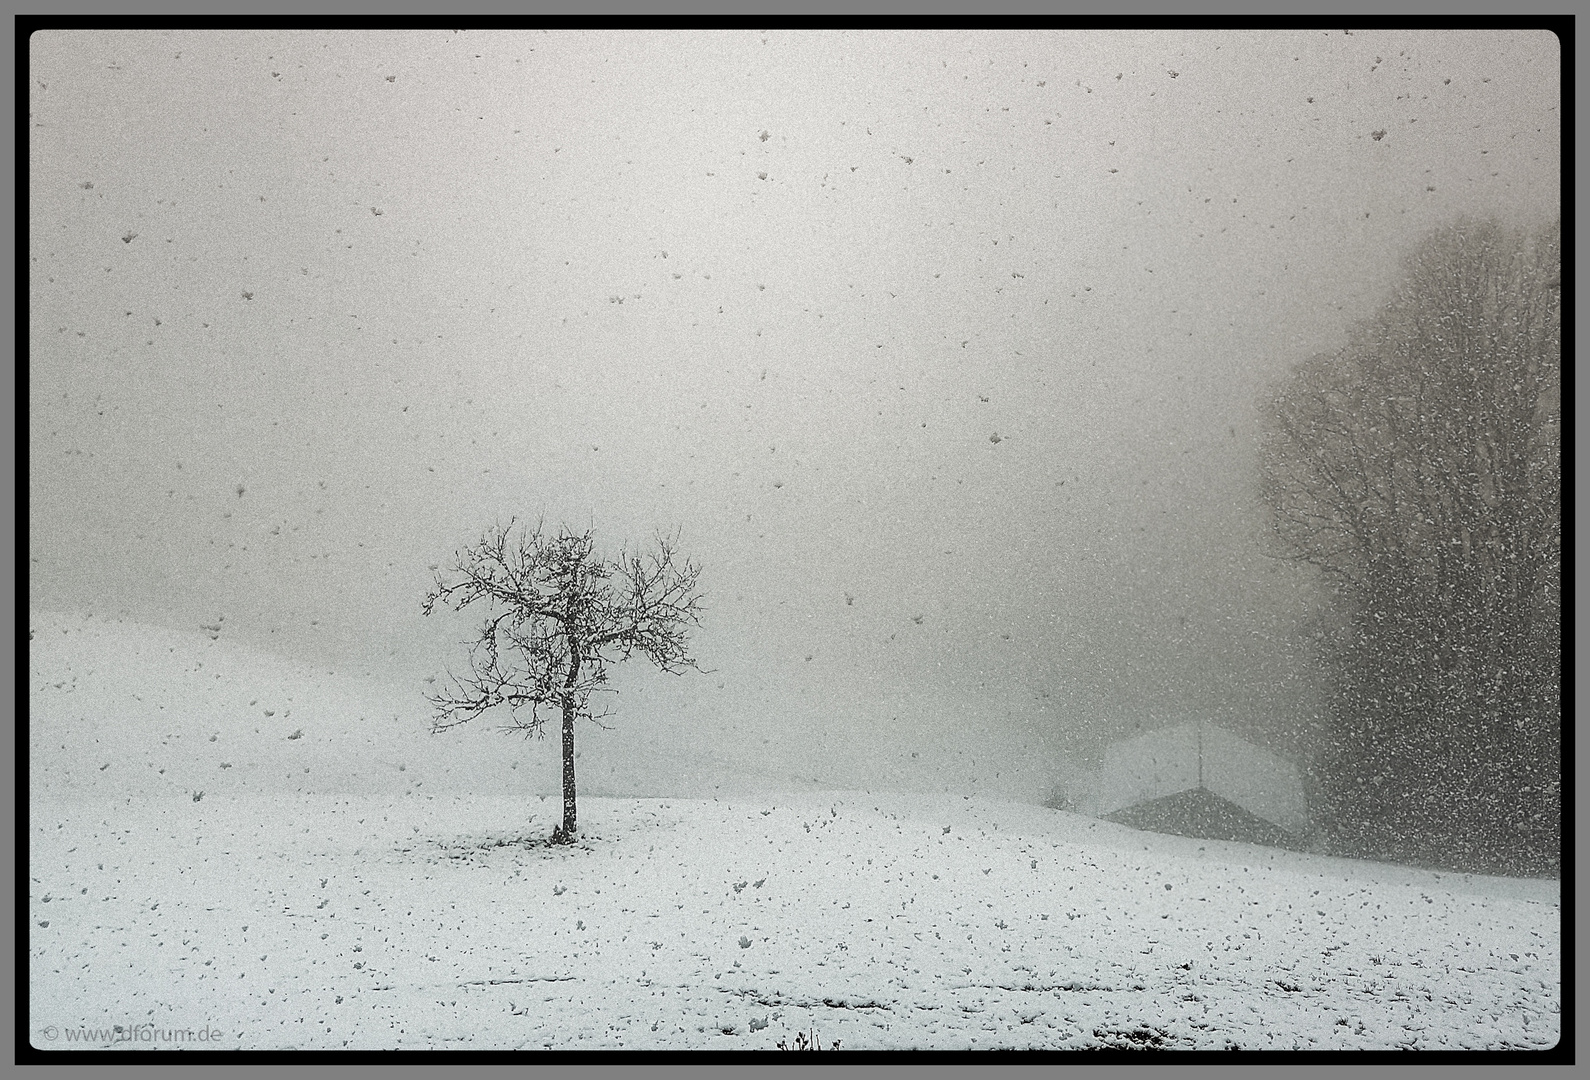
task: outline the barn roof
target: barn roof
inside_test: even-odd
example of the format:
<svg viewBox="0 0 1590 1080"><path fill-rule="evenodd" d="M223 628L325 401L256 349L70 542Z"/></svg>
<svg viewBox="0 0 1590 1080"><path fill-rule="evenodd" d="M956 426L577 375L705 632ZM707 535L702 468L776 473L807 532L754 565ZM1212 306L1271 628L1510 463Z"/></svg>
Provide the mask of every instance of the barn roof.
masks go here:
<svg viewBox="0 0 1590 1080"><path fill-rule="evenodd" d="M1307 832L1309 821L1301 774L1295 765L1221 728L1196 722L1154 731L1108 746L1099 778L1094 811L1099 817L1116 816L1123 810L1191 790L1207 790L1259 819L1297 836Z"/></svg>

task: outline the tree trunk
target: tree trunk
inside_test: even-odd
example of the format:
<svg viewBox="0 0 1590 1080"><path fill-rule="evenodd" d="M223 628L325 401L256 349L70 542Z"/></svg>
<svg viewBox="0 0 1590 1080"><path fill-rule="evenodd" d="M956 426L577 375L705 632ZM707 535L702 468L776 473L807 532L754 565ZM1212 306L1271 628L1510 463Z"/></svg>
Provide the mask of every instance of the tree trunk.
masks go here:
<svg viewBox="0 0 1590 1080"><path fill-rule="evenodd" d="M565 697L563 704L562 748L563 820L561 831L564 842L572 842L576 827L576 795L574 753L574 733L575 705L572 697Z"/></svg>
<svg viewBox="0 0 1590 1080"><path fill-rule="evenodd" d="M570 666L566 681L566 690L562 702L563 721L562 742L563 824L559 831L561 842L572 843L576 828L576 792L574 754L574 725L577 709L574 687L578 678L580 659L577 643L570 638Z"/></svg>

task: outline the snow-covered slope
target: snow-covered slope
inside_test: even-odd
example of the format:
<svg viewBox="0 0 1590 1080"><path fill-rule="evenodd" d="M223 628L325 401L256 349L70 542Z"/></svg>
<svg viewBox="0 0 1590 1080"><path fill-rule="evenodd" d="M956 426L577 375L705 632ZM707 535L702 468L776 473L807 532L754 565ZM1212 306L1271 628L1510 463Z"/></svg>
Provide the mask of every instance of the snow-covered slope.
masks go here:
<svg viewBox="0 0 1590 1080"><path fill-rule="evenodd" d="M231 641L229 629L180 631L95 616L36 610L30 613L30 733L36 790L81 797L244 792L388 793L411 791L529 795L560 790L557 730L527 746L520 735L503 733L485 720L432 736L425 684L399 688L355 670L323 669ZM592 794L713 794L774 788L801 790L815 785L794 777L756 776L687 752L638 717L623 716L613 732L583 723L578 742L580 791ZM671 776L667 790L656 790L655 775ZM636 759L647 761L645 776L633 766Z"/></svg>
<svg viewBox="0 0 1590 1080"><path fill-rule="evenodd" d="M404 704L350 676L321 674L194 636L35 612L30 660L30 1040L37 1046L768 1048L807 1029L843 1049L1143 1046L1207 1048L1546 1047L1561 1035L1558 884L1437 873L1151 834L1035 806L911 793L789 792L727 800L582 798L582 843L562 849L536 843L558 818L557 798L491 734L442 753L392 731Z"/></svg>

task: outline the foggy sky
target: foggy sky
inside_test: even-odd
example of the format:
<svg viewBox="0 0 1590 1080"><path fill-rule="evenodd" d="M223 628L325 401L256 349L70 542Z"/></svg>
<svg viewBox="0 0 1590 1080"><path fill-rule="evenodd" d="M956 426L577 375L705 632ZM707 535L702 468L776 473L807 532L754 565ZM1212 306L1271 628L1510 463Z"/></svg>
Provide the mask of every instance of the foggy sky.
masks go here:
<svg viewBox="0 0 1590 1080"><path fill-rule="evenodd" d="M1311 601L1308 578L1267 557L1256 485L1257 400L1294 362L1334 346L1386 296L1401 256L1423 231L1465 213L1536 225L1560 212L1560 51L1546 33L1334 32L226 32L47 33L30 42L29 603L189 628L222 616L229 639L329 664L356 664L420 695L422 678L460 661L467 623L419 616L431 566L509 515L593 528L610 550L667 532L704 565L707 614L694 643L706 676L622 670L605 744L709 748L724 763L837 783L1042 773L1058 754L1105 737L1200 716L1282 734L1313 706L1307 655L1295 632Z"/></svg>

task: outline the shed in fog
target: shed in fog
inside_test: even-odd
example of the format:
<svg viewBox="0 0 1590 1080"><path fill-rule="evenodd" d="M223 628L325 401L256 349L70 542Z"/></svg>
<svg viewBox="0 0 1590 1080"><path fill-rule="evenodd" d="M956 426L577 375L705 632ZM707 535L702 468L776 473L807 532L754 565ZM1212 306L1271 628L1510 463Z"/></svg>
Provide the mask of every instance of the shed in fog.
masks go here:
<svg viewBox="0 0 1590 1080"><path fill-rule="evenodd" d="M1301 774L1296 765L1223 729L1199 722L1149 732L1108 747L1093 790L1081 808L1097 816L1141 829L1187 836L1298 848L1306 846L1310 823Z"/></svg>

